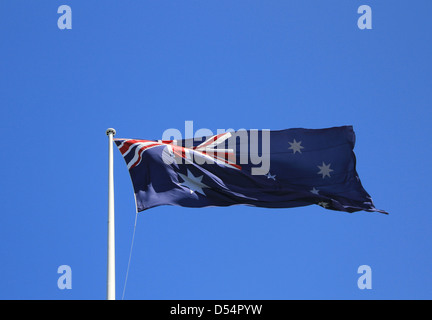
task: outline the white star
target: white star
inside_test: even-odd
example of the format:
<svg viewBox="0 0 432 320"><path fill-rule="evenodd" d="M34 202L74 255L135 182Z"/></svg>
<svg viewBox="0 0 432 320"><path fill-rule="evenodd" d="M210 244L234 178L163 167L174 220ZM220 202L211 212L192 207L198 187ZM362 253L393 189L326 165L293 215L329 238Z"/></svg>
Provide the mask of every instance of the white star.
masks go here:
<svg viewBox="0 0 432 320"><path fill-rule="evenodd" d="M268 179L271 179L276 180L275 177L277 175L271 175L269 171L267 175L266 175Z"/></svg>
<svg viewBox="0 0 432 320"><path fill-rule="evenodd" d="M204 191L203 193L203 188L209 188L209 187L201 182L203 177L204 176L196 177L188 170L187 171L187 176L184 175L180 173L178 173L180 177L185 181L181 183L179 183L180 186L184 186L188 188L189 189L191 194L195 192L202 193L200 194L205 195Z"/></svg>
<svg viewBox="0 0 432 320"><path fill-rule="evenodd" d="M329 204L326 202L320 202L317 204L323 207L323 208L327 208Z"/></svg>
<svg viewBox="0 0 432 320"><path fill-rule="evenodd" d="M309 191L312 193L316 195L319 195L319 190L314 187L313 188L313 189Z"/></svg>
<svg viewBox="0 0 432 320"><path fill-rule="evenodd" d="M322 174L322 176L323 180L326 176L331 177L329 173L335 170L331 169L330 168L331 163L330 162L327 166L323 161L322 166L318 166L319 169L320 167L320 171L316 174Z"/></svg>
<svg viewBox="0 0 432 320"><path fill-rule="evenodd" d="M301 150L302 149L305 147L301 146L302 141L297 142L294 138L294 141L292 142L287 142L292 146L287 149L292 149L294 154L297 152L302 153Z"/></svg>

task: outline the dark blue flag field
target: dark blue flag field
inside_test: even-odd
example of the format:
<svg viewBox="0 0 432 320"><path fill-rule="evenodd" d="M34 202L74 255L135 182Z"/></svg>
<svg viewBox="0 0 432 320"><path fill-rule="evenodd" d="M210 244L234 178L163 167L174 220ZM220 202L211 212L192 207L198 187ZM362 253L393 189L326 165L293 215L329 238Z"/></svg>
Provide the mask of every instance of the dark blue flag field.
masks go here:
<svg viewBox="0 0 432 320"><path fill-rule="evenodd" d="M199 138L178 140L157 140L115 139L116 144L126 161L134 188L137 211L142 211L159 205L173 205L187 207L227 206L242 204L251 206L271 208L287 208L311 205L315 204L327 209L349 212L368 211L387 212L376 209L369 194L365 190L356 171L356 158L354 152L355 134L351 125L322 129L305 129L299 128L274 131L266 130L240 130L233 132L226 132L212 136Z"/></svg>

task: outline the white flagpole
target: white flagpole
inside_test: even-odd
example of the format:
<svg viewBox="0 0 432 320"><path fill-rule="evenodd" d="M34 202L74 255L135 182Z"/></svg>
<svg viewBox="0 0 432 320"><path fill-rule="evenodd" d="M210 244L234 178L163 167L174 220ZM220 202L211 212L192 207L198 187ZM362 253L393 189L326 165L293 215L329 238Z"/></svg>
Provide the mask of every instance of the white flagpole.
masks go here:
<svg viewBox="0 0 432 320"><path fill-rule="evenodd" d="M113 138L116 132L113 128L109 128L106 132L109 138L109 155L108 178L108 241L107 274L107 300L115 300L116 296L115 295L115 245L114 202L114 185L113 162Z"/></svg>

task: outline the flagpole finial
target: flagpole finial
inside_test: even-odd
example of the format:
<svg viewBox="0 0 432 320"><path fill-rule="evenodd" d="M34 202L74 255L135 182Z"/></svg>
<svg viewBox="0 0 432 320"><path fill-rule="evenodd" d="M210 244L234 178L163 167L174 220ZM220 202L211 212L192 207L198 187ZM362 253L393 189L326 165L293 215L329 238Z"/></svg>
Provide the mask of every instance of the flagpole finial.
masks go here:
<svg viewBox="0 0 432 320"><path fill-rule="evenodd" d="M114 137L116 133L116 130L112 128L108 128L106 131L106 135L110 135L112 133Z"/></svg>

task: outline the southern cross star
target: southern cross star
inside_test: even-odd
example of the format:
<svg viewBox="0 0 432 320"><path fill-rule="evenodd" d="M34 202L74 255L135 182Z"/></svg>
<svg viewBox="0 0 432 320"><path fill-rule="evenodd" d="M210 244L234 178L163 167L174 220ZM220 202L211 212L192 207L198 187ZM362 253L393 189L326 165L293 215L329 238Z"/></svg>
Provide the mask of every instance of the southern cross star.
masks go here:
<svg viewBox="0 0 432 320"><path fill-rule="evenodd" d="M312 193L316 195L319 195L319 190L314 187L313 188L313 189L309 191Z"/></svg>
<svg viewBox="0 0 432 320"><path fill-rule="evenodd" d="M201 193L201 194L205 196L205 194L203 190L203 188L208 188L210 187L206 185L201 182L203 177L204 176L196 177L188 170L187 171L187 176L183 174L179 173L177 174L185 181L181 183L178 185L186 187L191 190L190 191L191 194L195 192Z"/></svg>
<svg viewBox="0 0 432 320"><path fill-rule="evenodd" d="M289 149L293 150L294 155L297 152L302 153L301 150L302 149L305 147L301 146L302 141L297 142L294 138L294 141L292 142L288 142L291 146L287 149Z"/></svg>
<svg viewBox="0 0 432 320"><path fill-rule="evenodd" d="M318 166L319 169L320 167L320 171L316 174L322 174L322 176L323 180L326 176L331 177L329 173L335 170L331 169L330 168L331 163L330 162L327 166L323 161L322 166Z"/></svg>
<svg viewBox="0 0 432 320"><path fill-rule="evenodd" d="M269 179L270 179L277 180L275 179L276 175L271 175L269 171L268 174L265 176Z"/></svg>
<svg viewBox="0 0 432 320"><path fill-rule="evenodd" d="M326 202L319 202L318 205L324 207L322 208L326 208L330 205Z"/></svg>

